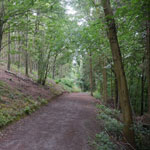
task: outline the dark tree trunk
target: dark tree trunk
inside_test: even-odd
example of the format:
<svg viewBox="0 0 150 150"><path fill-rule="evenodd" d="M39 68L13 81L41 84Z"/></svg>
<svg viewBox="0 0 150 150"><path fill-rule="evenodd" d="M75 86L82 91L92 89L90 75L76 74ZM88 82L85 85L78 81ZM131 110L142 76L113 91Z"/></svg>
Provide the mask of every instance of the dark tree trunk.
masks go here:
<svg viewBox="0 0 150 150"><path fill-rule="evenodd" d="M27 50L25 50L25 75L28 76L29 76L28 65L28 56L29 58ZM28 47L27 40L26 42L26 49Z"/></svg>
<svg viewBox="0 0 150 150"><path fill-rule="evenodd" d="M147 74L148 88L148 111L150 114L150 20L149 20L147 22ZM149 15L148 20L150 16L149 14L148 17Z"/></svg>
<svg viewBox="0 0 150 150"><path fill-rule="evenodd" d="M4 15L4 0L2 0L0 3L1 4L0 9L0 53L2 49L2 45L3 33L3 29L4 23L3 19Z"/></svg>
<svg viewBox="0 0 150 150"><path fill-rule="evenodd" d="M118 84L116 76L115 77L115 108L118 109L119 109L119 102L118 97L119 99L118 94Z"/></svg>
<svg viewBox="0 0 150 150"><path fill-rule="evenodd" d="M122 61L121 53L119 45L118 40L117 34L115 21L113 17L113 14L111 6L109 0L102 0L102 3L108 28L108 37L110 44L110 45L112 52L113 57L114 65L115 72L117 77L119 94L120 102L123 115L124 124L124 128L123 131L127 141L133 146L135 146L134 135L134 131L132 127L133 125L132 112L129 97L128 91L126 78Z"/></svg>
<svg viewBox="0 0 150 150"><path fill-rule="evenodd" d="M90 50L89 60L90 66L90 88L91 96L93 96L93 73L92 60L92 54Z"/></svg>
<svg viewBox="0 0 150 150"><path fill-rule="evenodd" d="M114 87L113 86L113 73L111 68L111 77L110 81L111 79L110 85L111 83L111 88L110 86L111 90L111 98L113 99L114 96L113 91Z"/></svg>
<svg viewBox="0 0 150 150"><path fill-rule="evenodd" d="M2 43L3 31L3 23L4 22L0 21L0 53L2 48Z"/></svg>
<svg viewBox="0 0 150 150"><path fill-rule="evenodd" d="M103 98L105 104L107 101L107 71L105 67L106 63L104 59L103 61L103 72L102 70L103 78Z"/></svg>
<svg viewBox="0 0 150 150"><path fill-rule="evenodd" d="M58 54L57 52L54 58L53 66L52 75L52 79L55 79L55 75L56 63L57 58Z"/></svg>
<svg viewBox="0 0 150 150"><path fill-rule="evenodd" d="M143 115L143 111L144 101L144 72L142 70L141 83L141 115Z"/></svg>
<svg viewBox="0 0 150 150"><path fill-rule="evenodd" d="M7 70L10 70L11 61L11 57L10 53L11 49L11 37L10 28L10 24L9 26L8 29L9 27L8 38L8 59L7 66Z"/></svg>

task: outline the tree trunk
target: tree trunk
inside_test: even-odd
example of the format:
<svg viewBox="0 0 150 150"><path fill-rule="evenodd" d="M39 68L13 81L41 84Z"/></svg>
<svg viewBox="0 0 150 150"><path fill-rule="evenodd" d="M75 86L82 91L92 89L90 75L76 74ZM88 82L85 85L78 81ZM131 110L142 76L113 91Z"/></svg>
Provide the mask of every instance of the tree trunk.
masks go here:
<svg viewBox="0 0 150 150"><path fill-rule="evenodd" d="M25 75L28 76L29 76L28 69L28 55L27 48L25 51ZM28 47L27 40L26 42L26 48Z"/></svg>
<svg viewBox="0 0 150 150"><path fill-rule="evenodd" d="M18 46L18 70L21 66L21 43L22 43L20 38L19 37ZM22 36L21 35L18 31L18 36Z"/></svg>
<svg viewBox="0 0 150 150"><path fill-rule="evenodd" d="M11 60L10 52L11 50L11 36L10 29L10 25L7 26L9 26L8 29L9 29L8 36L8 59L7 66L7 70L10 70Z"/></svg>
<svg viewBox="0 0 150 150"><path fill-rule="evenodd" d="M114 96L113 91L114 93L113 88L114 90L113 81L113 72L111 67L111 80L110 78L111 82L110 81L111 86L110 89L111 87L111 97L113 100Z"/></svg>
<svg viewBox="0 0 150 150"><path fill-rule="evenodd" d="M132 127L133 123L131 107L129 97L128 91L126 78L122 61L121 53L118 41L116 27L115 21L113 17L113 14L111 6L109 0L102 0L102 3L108 28L108 37L110 44L110 45L112 52L114 64L115 72L117 77L119 94L120 102L123 115L124 124L124 128L123 131L127 141L133 146L135 146L134 135L134 131Z"/></svg>
<svg viewBox="0 0 150 150"><path fill-rule="evenodd" d="M89 60L90 66L90 88L91 96L93 96L93 73L92 60L92 54L90 50Z"/></svg>
<svg viewBox="0 0 150 150"><path fill-rule="evenodd" d="M148 88L148 111L150 114L150 20L149 19L150 15L148 15L149 17L148 16L147 27L147 71L148 69L147 74Z"/></svg>
<svg viewBox="0 0 150 150"><path fill-rule="evenodd" d="M4 12L4 0L2 0L0 3L1 7L0 5L0 51L1 53L2 46L3 32L4 20L3 22Z"/></svg>
<svg viewBox="0 0 150 150"><path fill-rule="evenodd" d="M142 71L141 82L141 115L143 115L143 111L144 101L144 71ZM144 69L143 68L143 70L144 70Z"/></svg>
<svg viewBox="0 0 150 150"><path fill-rule="evenodd" d="M47 59L46 63L46 67L44 71L45 72L44 77L42 83L42 85L45 85L47 77L49 70L49 62L51 51L52 50L49 50L48 55L46 61Z"/></svg>
<svg viewBox="0 0 150 150"><path fill-rule="evenodd" d="M3 24L1 20L0 23L0 53L2 48L2 43L3 31Z"/></svg>
<svg viewBox="0 0 150 150"><path fill-rule="evenodd" d="M105 104L107 101L107 71L105 67L106 63L104 59L103 64L103 72L102 70L103 78L103 98Z"/></svg>
<svg viewBox="0 0 150 150"><path fill-rule="evenodd" d="M118 109L119 109L119 103L118 90L118 84L117 79L115 74L115 108Z"/></svg>
<svg viewBox="0 0 150 150"><path fill-rule="evenodd" d="M52 73L52 79L55 79L55 74L56 64L56 60L58 55L57 51L56 54L54 58L53 66Z"/></svg>
<svg viewBox="0 0 150 150"><path fill-rule="evenodd" d="M30 57L28 56L28 23L27 23L27 30L26 30L26 50L25 50L25 74L26 76L29 76L29 69L28 68L30 67L28 65L29 65L29 58L28 57ZM27 16L27 22L28 22L28 16ZM28 15L28 14L27 14Z"/></svg>

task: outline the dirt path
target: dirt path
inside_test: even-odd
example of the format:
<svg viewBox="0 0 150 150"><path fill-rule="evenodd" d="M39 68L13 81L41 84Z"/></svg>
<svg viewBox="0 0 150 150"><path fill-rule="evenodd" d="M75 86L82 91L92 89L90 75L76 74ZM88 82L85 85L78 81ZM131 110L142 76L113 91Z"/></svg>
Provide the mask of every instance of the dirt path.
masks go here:
<svg viewBox="0 0 150 150"><path fill-rule="evenodd" d="M100 126L96 119L96 110L95 106L96 100L87 94L83 93L73 93L71 94L65 94L59 97L55 100L42 108L33 114L21 120L6 128L3 132L7 135L3 137L5 138L0 139L0 150L89 150L91 149L88 143L90 138L93 138L98 131ZM7 130L7 134L5 133Z"/></svg>

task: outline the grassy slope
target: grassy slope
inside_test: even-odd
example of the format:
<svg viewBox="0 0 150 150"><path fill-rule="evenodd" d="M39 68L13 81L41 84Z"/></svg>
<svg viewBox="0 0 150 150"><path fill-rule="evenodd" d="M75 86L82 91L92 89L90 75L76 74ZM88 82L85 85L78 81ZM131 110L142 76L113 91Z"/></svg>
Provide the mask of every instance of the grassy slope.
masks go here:
<svg viewBox="0 0 150 150"><path fill-rule="evenodd" d="M12 122L12 121L20 119L22 116L27 115L33 112L43 104L47 104L48 102L49 101L56 96L61 95L64 91L64 89L59 85L54 82L55 81L49 80L48 85L49 86L41 86L31 81L29 82L25 81L21 81L21 79L18 79L18 77L5 72L4 70L0 70L0 128L1 128ZM6 78L5 76L6 74Z"/></svg>

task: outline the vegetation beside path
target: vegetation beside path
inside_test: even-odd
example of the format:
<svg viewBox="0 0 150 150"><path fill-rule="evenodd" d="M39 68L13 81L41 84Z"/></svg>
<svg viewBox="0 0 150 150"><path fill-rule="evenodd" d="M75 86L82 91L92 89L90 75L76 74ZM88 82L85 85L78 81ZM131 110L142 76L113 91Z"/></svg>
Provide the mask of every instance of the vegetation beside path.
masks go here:
<svg viewBox="0 0 150 150"><path fill-rule="evenodd" d="M112 103L110 102L105 103L105 104L100 101L99 102L96 106L98 110L97 117L100 123L101 121L101 126L102 130L100 132L96 134L95 139L95 140L90 143L95 146L95 150L126 150L130 148L131 150L135 150L135 149L126 139L122 131L123 131L124 124L123 123L122 114L120 110L115 109ZM150 117L149 114L147 114L141 117L135 116L134 117L134 123L133 128L135 132L136 150L148 150L150 149L150 145L149 140L150 142L150 130L149 123L150 123L148 118Z"/></svg>

